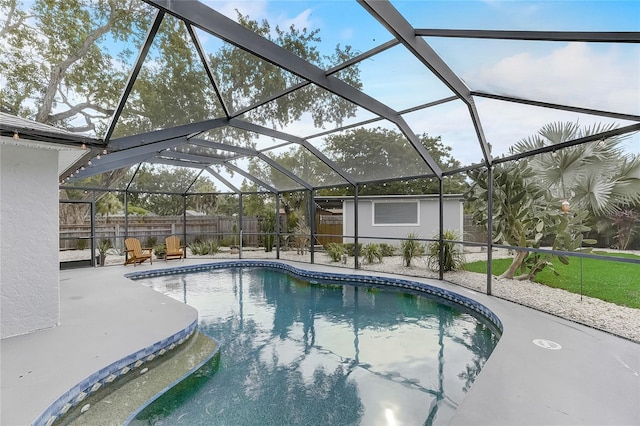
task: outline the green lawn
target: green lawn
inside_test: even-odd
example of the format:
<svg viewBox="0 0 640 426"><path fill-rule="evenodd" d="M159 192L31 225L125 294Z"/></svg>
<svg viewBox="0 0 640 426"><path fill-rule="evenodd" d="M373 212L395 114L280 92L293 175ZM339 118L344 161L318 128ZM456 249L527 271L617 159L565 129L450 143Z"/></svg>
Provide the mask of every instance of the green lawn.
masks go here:
<svg viewBox="0 0 640 426"><path fill-rule="evenodd" d="M640 265L636 264L585 258L583 259L571 257L568 265L562 264L556 257L552 261L555 269L560 275L556 276L547 268L537 275L535 281L552 287L564 289L571 292L600 299L620 305L635 308L640 308ZM492 273L497 276L504 272L511 263L512 259L495 259L492 264ZM474 272L487 273L487 262L480 261L466 264L463 269ZM640 260L640 256L628 254L616 254L617 257L631 258ZM613 254L594 251L594 254L609 255ZM582 286L581 283L581 270L582 272Z"/></svg>

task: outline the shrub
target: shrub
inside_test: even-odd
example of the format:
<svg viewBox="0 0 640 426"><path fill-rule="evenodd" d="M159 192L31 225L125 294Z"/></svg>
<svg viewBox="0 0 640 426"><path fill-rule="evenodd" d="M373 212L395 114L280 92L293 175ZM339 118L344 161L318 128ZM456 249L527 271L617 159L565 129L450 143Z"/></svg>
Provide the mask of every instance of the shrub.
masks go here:
<svg viewBox="0 0 640 426"><path fill-rule="evenodd" d="M97 247L100 253L105 253L110 249L112 248L112 244L110 239L106 238L102 239L98 242Z"/></svg>
<svg viewBox="0 0 640 426"><path fill-rule="evenodd" d="M158 240L156 236L147 236L144 241L143 245L141 246L146 247L151 247L151 248L157 245L158 245Z"/></svg>
<svg viewBox="0 0 640 426"><path fill-rule="evenodd" d="M193 255L216 255L219 251L219 247L216 241L211 239L204 241L195 241L189 245L189 249Z"/></svg>
<svg viewBox="0 0 640 426"><path fill-rule="evenodd" d="M264 234L263 237L263 244L266 252L271 252L275 244L275 240L276 222L275 212L268 212L264 217L261 225L261 229Z"/></svg>
<svg viewBox="0 0 640 426"><path fill-rule="evenodd" d="M99 256L100 266L104 266L107 253L113 247L110 239L103 238L98 242L97 247L97 248L99 252Z"/></svg>
<svg viewBox="0 0 640 426"><path fill-rule="evenodd" d="M396 247L392 245L385 243L380 243L380 250L383 257L386 257L393 256L396 250Z"/></svg>
<svg viewBox="0 0 640 426"><path fill-rule="evenodd" d="M401 248L402 255L404 264L407 268L411 266L411 262L413 258L418 257L423 255L425 251L424 245L417 240L418 236L413 233L407 235L407 239L402 241Z"/></svg>
<svg viewBox="0 0 640 426"><path fill-rule="evenodd" d="M375 243L368 243L363 247L362 254L363 257L367 263L373 263L377 259L378 262L381 262L383 257L379 245Z"/></svg>
<svg viewBox="0 0 640 426"><path fill-rule="evenodd" d="M344 246L348 255L352 257L355 256L355 244L353 243L346 243L348 244L344 244ZM359 243L358 246L358 252L361 253L362 251L362 243Z"/></svg>
<svg viewBox="0 0 640 426"><path fill-rule="evenodd" d="M166 248L165 244L159 244L154 246L153 247L153 251L157 258L163 259L165 257L166 253Z"/></svg>
<svg viewBox="0 0 640 426"><path fill-rule="evenodd" d="M223 247L229 247L235 244L232 238L226 237L220 241L220 246Z"/></svg>
<svg viewBox="0 0 640 426"><path fill-rule="evenodd" d="M446 272L458 270L462 268L465 262L463 252L458 244L451 242L443 242L442 248L443 250L443 271ZM435 271L439 271L440 245L437 241L429 244L428 251L428 267ZM457 240L460 238L454 231L448 230L443 233L443 240ZM438 238L437 234L434 238Z"/></svg>
<svg viewBox="0 0 640 426"><path fill-rule="evenodd" d="M76 246L78 250L83 250L87 248L88 244L88 240L83 238L79 238L78 237Z"/></svg>
<svg viewBox="0 0 640 426"><path fill-rule="evenodd" d="M327 253L333 262L339 262L344 254L346 254L347 251L344 245L340 243L335 243L333 242L326 245L325 249Z"/></svg>

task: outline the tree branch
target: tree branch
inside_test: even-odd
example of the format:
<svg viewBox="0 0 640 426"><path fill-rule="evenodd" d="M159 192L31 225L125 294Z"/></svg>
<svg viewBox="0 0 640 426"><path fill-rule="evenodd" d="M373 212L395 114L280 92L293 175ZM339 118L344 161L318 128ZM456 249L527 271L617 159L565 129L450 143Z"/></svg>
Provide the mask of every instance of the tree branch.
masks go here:
<svg viewBox="0 0 640 426"><path fill-rule="evenodd" d="M100 112L106 116L110 116L114 111L89 102L83 102L75 105L71 105L65 102L70 108L67 110L53 115L49 115L48 122L55 122L63 120L70 118L86 109L91 109Z"/></svg>
<svg viewBox="0 0 640 426"><path fill-rule="evenodd" d="M19 17L15 23L11 24L11 22L15 14L16 16L17 1L13 1L10 6L9 10L6 16L5 24L0 30L0 38L4 38L8 33L12 32L22 25L26 20L34 16L35 15L19 15Z"/></svg>
<svg viewBox="0 0 640 426"><path fill-rule="evenodd" d="M83 57L97 40L109 31L116 19L117 12L113 2L109 2L111 11L107 22L103 25L95 29L84 41L78 49L63 61L51 69L50 80L46 91L42 101L42 105L39 110L36 117L36 121L41 122L47 122L51 115L51 111L55 96L56 91L66 72L71 65Z"/></svg>
<svg viewBox="0 0 640 426"><path fill-rule="evenodd" d="M77 114L81 114L84 115L88 125L95 127L91 122L89 118L104 118L105 116L109 116L113 114L113 110L105 108L93 103L88 99L84 102L74 105L69 102L67 97L62 90L62 85L60 84L58 88L58 92L62 99L63 103L69 107L69 110L48 116L48 122L56 122L70 118ZM99 112L103 114L102 116L93 116L82 111L86 109L91 109Z"/></svg>

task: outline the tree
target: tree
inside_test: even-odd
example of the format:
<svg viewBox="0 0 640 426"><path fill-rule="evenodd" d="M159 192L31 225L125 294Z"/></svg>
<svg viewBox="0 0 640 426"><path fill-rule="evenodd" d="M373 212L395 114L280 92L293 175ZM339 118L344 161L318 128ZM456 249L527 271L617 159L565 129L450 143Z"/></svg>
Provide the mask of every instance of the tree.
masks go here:
<svg viewBox="0 0 640 426"><path fill-rule="evenodd" d="M104 48L108 38L121 42L139 45L149 24L150 8L142 3L134 0L78 0L59 2L36 0L30 9L24 9L19 0L3 0L0 4L0 10L5 18L0 24L0 39L6 47L0 54L2 75L7 79L7 85L0 90L3 111L74 131L96 131L96 119L109 119L127 75L112 64L124 62L133 57L135 52ZM111 55L115 50L117 57Z"/></svg>
<svg viewBox="0 0 640 426"><path fill-rule="evenodd" d="M235 194L223 194L218 197L216 206L215 213L222 216L233 216L234 214L238 214L239 208L238 196Z"/></svg>
<svg viewBox="0 0 640 426"><path fill-rule="evenodd" d="M488 175L486 170L475 170L468 173L472 183L465 195L465 200L473 206L473 221L487 229L489 213L493 215L493 242L518 247L526 247L539 248L541 242L550 236L554 237L553 249L558 250L566 250L573 251L580 247L582 242L581 232L590 229L582 226L586 211L564 215L561 210L561 200L551 197L547 188L543 187L526 161L497 164L493 170L493 212L488 211ZM545 267L552 267L549 256L529 255L529 251L516 249L512 264L499 278L508 278L531 279ZM521 269L523 273L516 278L516 273ZM566 258L560 260L566 262Z"/></svg>
<svg viewBox="0 0 640 426"><path fill-rule="evenodd" d="M339 166L356 177L360 181L405 177L413 177L431 173L427 166L402 134L396 131L379 128L371 129L359 128L340 134L331 135L326 138L325 152ZM414 179L372 184L368 184L360 190L361 195L405 194L420 194L439 193L439 184L438 179L418 178ZM430 137L427 133L420 135L420 141L435 161L444 171L460 167L460 163L451 156L451 148L442 144L441 137ZM462 193L466 188L463 175L459 174L444 180L444 193ZM354 192L349 188L347 194Z"/></svg>
<svg viewBox="0 0 640 426"><path fill-rule="evenodd" d="M588 210L593 218L612 215L635 203L640 203L640 155L626 155L620 147L625 137L613 137L600 141L586 143L531 157L528 161L543 186L547 188L553 197L571 201L572 206ZM578 123L566 122L555 122L543 126L537 134L516 143L512 149L511 153L521 153L608 131L616 127L612 124L607 125L597 124L581 128Z"/></svg>
<svg viewBox="0 0 640 426"><path fill-rule="evenodd" d="M233 110L242 108L286 89L301 82L299 77L264 61L251 54L225 43L215 55L209 55L211 66L217 76L223 98L229 103ZM355 116L356 110L355 105L314 85L308 85L302 89L264 105L250 113L251 121L274 126L282 125L300 119L304 113L310 112L316 127L322 127L329 122L335 122L339 127L345 117ZM266 20L259 22L238 12L237 21L245 27L309 62L323 69L328 69L352 58L354 54L350 46L341 47L337 45L332 55L322 55L318 48L320 40L319 30L299 29L292 25L285 31L277 25L274 30ZM351 66L341 71L340 79L361 90L360 73L358 66Z"/></svg>
<svg viewBox="0 0 640 426"><path fill-rule="evenodd" d="M106 216L106 223L110 222L109 221L109 214L113 214L117 213L123 209L123 204L114 193L110 192L100 198L100 199L96 204L96 209L99 214Z"/></svg>
<svg viewBox="0 0 640 426"><path fill-rule="evenodd" d="M328 155L340 168L362 181L402 176L414 176L430 172L426 165L400 133L381 128L371 129L362 128L327 137L325 151ZM332 188L330 186L344 184L344 179L313 154L303 147L295 146L282 153L271 156L278 164L314 187L325 187L317 192L321 195L353 195L352 187ZM308 201L308 191L301 191L302 186L266 163L253 159L248 166L250 172L278 189L283 190L282 203L287 220L293 212L302 210ZM360 195L405 194L426 194L439 192L439 184L437 179L417 179L371 184L362 187ZM460 168L460 163L450 155L451 148L443 145L440 138L433 138L423 133L421 140L436 162L446 169ZM444 180L444 193L463 193L467 186L462 175L456 175Z"/></svg>
<svg viewBox="0 0 640 426"><path fill-rule="evenodd" d="M494 211L494 241L507 245L539 248L542 241L552 238L552 249L559 251L590 250L582 244L595 244L596 240L586 239L582 236L588 232L598 216L617 211L636 201L640 193L640 161L637 156L625 156L618 147L621 139L614 138L601 141L587 143L523 159L516 162L499 164L493 169ZM518 142L510 153L522 152L608 130L610 126L593 126L582 130L574 123L551 123L540 130L537 135ZM545 267L552 267L552 256L515 249L514 259L509 269L500 277L510 278L531 279ZM473 184L465 195L467 200L474 205L474 220L481 225L487 225L487 171L476 171L468 173ZM556 256L561 263L568 263L569 259L565 256ZM564 201L572 207L567 211L560 210ZM515 275L520 268L523 272L520 276Z"/></svg>
<svg viewBox="0 0 640 426"><path fill-rule="evenodd" d="M0 40L7 48L0 51L0 66L6 85L0 91L0 110L74 131L89 131L102 136L119 99L138 48L142 43L155 9L136 0L74 0L62 2L37 0L27 9L17 0L0 0ZM116 126L113 138L223 115L203 66L183 23L167 13L160 28ZM224 99L234 111L261 100L300 82L299 78L229 44L224 43L220 49L207 55ZM315 123L331 122L341 123L344 118L355 114L356 106L315 86L310 86L250 112L251 122L284 126L310 110ZM343 48L338 45L332 55L322 55L317 47L320 41L319 31L290 27L285 30L276 27L274 31L266 21L258 22L238 13L238 22L325 70L354 56L349 45ZM228 127L201 135L205 139L215 137L216 141L236 145L252 145L256 134ZM130 172L127 168L100 175L100 186L110 189ZM341 79L357 88L361 88L358 66L352 66L341 72ZM202 148L201 155L206 151L215 154L217 150Z"/></svg>
<svg viewBox="0 0 640 426"><path fill-rule="evenodd" d="M185 200L183 196L189 188L194 193L202 192L204 194L193 194L186 198L186 208L211 214L215 211L217 199L215 192L215 187L212 182L202 177L198 177L198 170L181 167L142 165L138 170L131 184L132 191L127 198L130 204L160 215L178 215L183 213Z"/></svg>

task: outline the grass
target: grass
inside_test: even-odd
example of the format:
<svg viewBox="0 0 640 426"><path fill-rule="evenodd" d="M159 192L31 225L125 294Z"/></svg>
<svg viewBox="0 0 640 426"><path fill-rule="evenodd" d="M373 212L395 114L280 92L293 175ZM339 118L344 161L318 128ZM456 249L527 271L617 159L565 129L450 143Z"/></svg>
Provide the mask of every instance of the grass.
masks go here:
<svg viewBox="0 0 640 426"><path fill-rule="evenodd" d="M550 269L546 268L536 275L535 281L550 287L565 289L570 292L596 298L619 305L634 308L640 308L640 265L631 263L571 257L568 265L563 264L556 258L552 259L554 268L560 275L556 277ZM492 260L492 273L497 276L503 273L512 262L511 258ZM486 274L487 268L487 262L480 261L465 264L464 270ZM640 256L629 254L616 254L615 256L640 260ZM613 256L615 254L595 251L594 254Z"/></svg>

